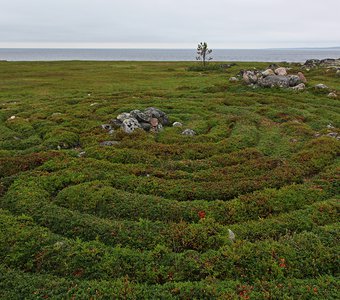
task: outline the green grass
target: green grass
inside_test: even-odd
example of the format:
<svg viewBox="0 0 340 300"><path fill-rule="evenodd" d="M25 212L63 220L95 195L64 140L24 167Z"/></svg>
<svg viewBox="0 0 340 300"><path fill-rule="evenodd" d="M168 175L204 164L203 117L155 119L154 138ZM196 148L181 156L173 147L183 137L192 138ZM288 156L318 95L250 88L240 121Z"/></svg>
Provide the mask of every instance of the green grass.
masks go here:
<svg viewBox="0 0 340 300"><path fill-rule="evenodd" d="M239 82L231 83L227 80L243 69L264 68L270 63L238 63L230 68L221 68L216 64L205 70L187 63L123 62L0 62L0 299L335 299L339 298L339 243L340 141L326 135L331 132L340 133L340 103L315 90L312 85L323 83L339 94L340 81L335 72L317 69L304 73L308 80L307 89L302 92L278 89L254 89ZM121 112L144 108L154 106L166 112L171 120L184 123L184 129L169 127L159 134L137 131L129 136L118 129L111 135L101 129L101 124L107 123ZM193 137L182 136L181 131L186 128L194 129L198 134ZM99 143L110 140L120 141L116 146L103 147ZM229 239L228 228L236 234L235 242ZM298 64L291 64L293 74L300 70Z"/></svg>

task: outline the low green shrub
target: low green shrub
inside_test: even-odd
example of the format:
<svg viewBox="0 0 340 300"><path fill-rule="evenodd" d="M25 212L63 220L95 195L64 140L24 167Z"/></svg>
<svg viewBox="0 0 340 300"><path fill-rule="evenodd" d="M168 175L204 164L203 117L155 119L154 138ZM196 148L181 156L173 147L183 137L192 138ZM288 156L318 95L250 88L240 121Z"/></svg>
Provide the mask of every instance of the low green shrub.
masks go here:
<svg viewBox="0 0 340 300"><path fill-rule="evenodd" d="M232 299L236 298L267 299L302 299L306 300L313 299L336 299L338 295L337 291L339 288L338 278L330 276L323 276L316 279L287 279L283 280L257 281L251 285L241 280L230 280L222 281L214 279L209 279L196 282L171 282L161 285L156 285L136 284L127 277L112 281L97 280L88 281L77 279L67 279L49 275L28 274L0 265L0 284L1 294L4 299L18 299L23 296L27 299L45 298L60 299L70 298L83 299L87 298L96 299L150 299L158 297L164 299L215 299L228 298Z"/></svg>
<svg viewBox="0 0 340 300"><path fill-rule="evenodd" d="M78 146L79 144L79 136L78 134L71 131L69 131L61 129L56 129L52 131L47 133L44 138L44 144L47 148L52 149L66 149Z"/></svg>
<svg viewBox="0 0 340 300"><path fill-rule="evenodd" d="M151 251L138 251L126 248L114 247L108 247L97 241L87 242L66 239L34 224L29 217L14 217L5 212L1 212L0 216L1 228L0 257L3 263L13 268L17 268L32 272L47 272L53 275L68 277L80 277L86 279L112 279L127 276L136 282L152 284L186 280L197 281L206 279L212 276L217 279L223 279L242 278L250 283L260 280L264 281L296 277L300 279L314 278L323 275L335 275L339 268L335 243L339 236L339 231L334 237L330 246L323 243L321 230L318 234L310 232L305 232L291 236L285 236L278 241L240 242L222 247L218 250L209 250L201 254L192 250L176 253L163 246L156 247Z"/></svg>

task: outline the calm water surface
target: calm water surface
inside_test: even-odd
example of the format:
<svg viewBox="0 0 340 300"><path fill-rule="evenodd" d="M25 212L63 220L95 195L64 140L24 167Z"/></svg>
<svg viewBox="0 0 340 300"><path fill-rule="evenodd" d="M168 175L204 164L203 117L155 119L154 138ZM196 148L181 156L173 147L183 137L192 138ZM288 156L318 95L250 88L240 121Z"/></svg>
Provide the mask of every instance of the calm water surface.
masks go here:
<svg viewBox="0 0 340 300"><path fill-rule="evenodd" d="M174 50L170 49L14 49L2 48L0 51L0 60L17 61L49 61L72 60L118 61L194 61L196 55L195 50L181 49ZM287 61L290 62L303 62L308 59L313 58L319 59L328 58L340 58L340 48L335 49L275 49L271 50L267 49L263 50L256 49L256 50L219 49L213 50L213 55L214 61L254 61L277 62Z"/></svg>

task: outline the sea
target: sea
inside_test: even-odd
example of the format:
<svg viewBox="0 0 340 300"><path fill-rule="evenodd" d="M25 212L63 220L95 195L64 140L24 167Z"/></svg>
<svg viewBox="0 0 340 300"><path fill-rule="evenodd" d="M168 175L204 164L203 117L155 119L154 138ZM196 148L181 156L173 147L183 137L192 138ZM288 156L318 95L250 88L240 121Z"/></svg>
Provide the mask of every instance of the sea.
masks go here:
<svg viewBox="0 0 340 300"><path fill-rule="evenodd" d="M13 61L66 61L75 60L98 61L196 61L196 53L195 49L47 49L17 48L13 49L7 48L0 48L0 60ZM306 49L215 49L212 53L213 61L234 61L283 62L303 62L310 59L340 58L340 48L310 48Z"/></svg>

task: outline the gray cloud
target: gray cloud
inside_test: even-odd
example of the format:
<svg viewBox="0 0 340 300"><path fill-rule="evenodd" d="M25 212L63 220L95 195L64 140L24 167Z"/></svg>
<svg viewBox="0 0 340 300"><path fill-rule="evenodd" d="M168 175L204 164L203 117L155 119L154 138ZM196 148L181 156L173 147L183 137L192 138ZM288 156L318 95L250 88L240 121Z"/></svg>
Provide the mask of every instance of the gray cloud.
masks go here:
<svg viewBox="0 0 340 300"><path fill-rule="evenodd" d="M12 0L1 4L0 17L0 47L19 45L23 46L46 45L65 46L72 45L93 46L170 47L188 47L202 40L208 41L211 46L223 48L297 47L308 46L340 46L340 19L338 15L340 8L340 0L311 1L307 0L196 0L126 0L122 1L110 0Z"/></svg>

